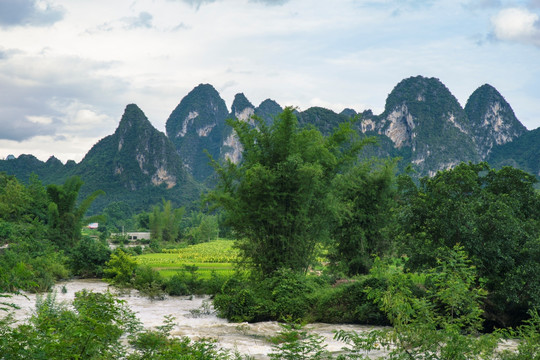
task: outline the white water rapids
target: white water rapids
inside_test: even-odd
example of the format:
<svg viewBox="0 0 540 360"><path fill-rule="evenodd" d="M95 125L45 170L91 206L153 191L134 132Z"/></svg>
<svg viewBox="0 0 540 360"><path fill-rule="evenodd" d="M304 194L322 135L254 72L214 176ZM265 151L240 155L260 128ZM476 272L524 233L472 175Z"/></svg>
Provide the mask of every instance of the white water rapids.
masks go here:
<svg viewBox="0 0 540 360"><path fill-rule="evenodd" d="M212 308L210 299L206 296L200 296L168 297L164 300L152 300L143 296L139 296L137 291L132 291L127 294L118 293L118 297L126 302L146 328L153 328L163 324L164 317L168 315L175 317L175 326L171 334L175 336L186 336L195 340L203 338L212 338L217 340L220 347L237 351L242 354L251 356L255 359L268 359L267 354L271 352L271 344L266 339L276 334L282 329L277 322L244 323L230 323L226 320L217 317ZM75 293L83 289L95 292L104 292L109 288L111 292L115 293L115 289L104 282L97 280L75 280L67 282L59 283L55 286L56 301L70 303L73 299ZM331 324L316 323L307 325L305 329L312 333L323 336L328 350L335 353L340 351L344 344L333 339L334 331L341 330L369 331L375 328L370 326ZM24 294L28 297L21 295L13 296L8 302L14 303L21 308L15 311L15 318L20 321L24 321L30 317L35 308L36 294ZM383 355L381 351L368 354L374 358ZM65 294L61 291L65 287Z"/></svg>

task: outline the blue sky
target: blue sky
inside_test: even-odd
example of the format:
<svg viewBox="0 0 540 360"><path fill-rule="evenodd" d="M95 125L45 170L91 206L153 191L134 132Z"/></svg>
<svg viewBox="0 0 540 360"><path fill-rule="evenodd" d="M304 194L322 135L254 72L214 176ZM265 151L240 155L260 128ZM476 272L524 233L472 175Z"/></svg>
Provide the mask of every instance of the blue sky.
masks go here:
<svg viewBox="0 0 540 360"><path fill-rule="evenodd" d="M304 110L312 106L324 106L338 112L347 107L360 111L371 108L376 114L382 112L387 95L400 80L417 75L439 78L464 106L469 95L485 82L495 86L511 105L518 118L529 129L540 128L540 0L507 1L495 0L173 0L0 0L0 158L29 152L44 160L53 155L64 161L71 159L79 161L97 140L113 133L127 104L136 102L158 130L164 131L165 121L182 98L199 83L210 83L219 91L229 107L236 93L241 92L256 106L266 98L274 99L283 106L292 105Z"/></svg>

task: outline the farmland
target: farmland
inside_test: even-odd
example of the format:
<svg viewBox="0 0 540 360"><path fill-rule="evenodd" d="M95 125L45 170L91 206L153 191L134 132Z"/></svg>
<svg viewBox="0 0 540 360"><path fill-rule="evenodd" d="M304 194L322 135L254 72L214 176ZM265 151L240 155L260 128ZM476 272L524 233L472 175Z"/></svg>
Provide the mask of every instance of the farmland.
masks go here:
<svg viewBox="0 0 540 360"><path fill-rule="evenodd" d="M180 271L186 270L186 267L197 267L197 275L202 279L209 279L213 271L218 275L230 275L234 272L233 265L236 260L238 254L237 250L233 248L233 241L229 240L218 240L210 242L192 245L182 249L167 249L160 253L144 254L136 257L138 264L149 266L158 271L165 278L171 277Z"/></svg>

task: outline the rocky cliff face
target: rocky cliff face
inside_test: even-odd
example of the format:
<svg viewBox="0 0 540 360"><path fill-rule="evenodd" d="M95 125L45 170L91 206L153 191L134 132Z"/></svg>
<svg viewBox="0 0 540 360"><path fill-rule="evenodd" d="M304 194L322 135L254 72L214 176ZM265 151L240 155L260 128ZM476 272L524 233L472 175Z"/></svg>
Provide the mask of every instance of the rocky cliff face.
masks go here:
<svg viewBox="0 0 540 360"><path fill-rule="evenodd" d="M133 105L128 105L118 127L113 136L117 145L117 156L115 156L114 169L115 175L123 176L127 168L132 172L139 172L149 177L152 184L158 186L163 184L169 189L173 187L177 184L178 178L180 159L177 155L174 146L164 134L156 130L150 123L144 114L137 106ZM135 190L138 185L131 179L132 189ZM138 175L132 173L127 175L132 178Z"/></svg>
<svg viewBox="0 0 540 360"><path fill-rule="evenodd" d="M240 161L243 149L234 131L228 126L224 131L224 139L222 144L220 157L223 159L227 159L237 164ZM241 121L247 122L254 124L252 117L255 113L255 108L242 92L236 95L231 108L230 118L235 118Z"/></svg>
<svg viewBox="0 0 540 360"><path fill-rule="evenodd" d="M177 185L179 181L184 181L186 176L182 168L181 158L177 155L174 146L165 135L154 128L140 109L136 105L132 104L127 106L117 129L114 134L103 139L93 147L81 162L78 167L80 171L94 167L99 164L99 171L103 180L112 178L121 183L130 190L135 191L150 185L163 187L170 189Z"/></svg>
<svg viewBox="0 0 540 360"><path fill-rule="evenodd" d="M216 160L228 159L236 163L241 160L242 147L232 129L226 122L226 118L234 118L254 124L251 116L258 115L270 125L282 109L275 101L268 99L262 102L256 109L243 93L236 94L230 112L228 112L224 101L213 87L207 84L201 84L195 88L183 98L178 106L171 114L166 124L167 135L175 145L178 153L182 157L185 168L199 181L204 181L213 174L213 169L209 164L209 160L205 152L206 151Z"/></svg>
<svg viewBox="0 0 540 360"><path fill-rule="evenodd" d="M519 121L516 117L511 107L500 93L491 85L485 84L474 91L469 98L465 107L465 111L468 117L472 131L472 135L481 159L486 159L494 146L505 144L512 141L525 133L527 130Z"/></svg>
<svg viewBox="0 0 540 360"><path fill-rule="evenodd" d="M378 135L381 146L377 150L365 149L368 156L402 157L402 164L411 163L416 169L419 176L432 175L439 170L450 168L461 162L476 162L486 159L492 148L510 142L527 131L516 118L511 108L501 95L492 86L484 85L473 93L464 109L444 84L437 79L418 76L405 79L396 85L387 98L384 113L375 116L371 111L365 111L356 126L358 130L367 135ZM231 112L227 115L224 102L210 85L199 85L182 100L167 122L167 134L172 139L188 170L199 180L203 180L213 173L202 150L207 149L214 159L229 159L235 162L240 161L242 149L236 137L225 123L227 116L250 122L253 114L262 117L269 125L282 110L281 106L272 100L265 100L256 109L243 93L236 95L231 108ZM327 136L340 123L357 114L353 109L345 109L341 114L319 107L314 107L296 113L300 126L314 126Z"/></svg>
<svg viewBox="0 0 540 360"><path fill-rule="evenodd" d="M210 84L201 84L192 90L189 94L185 96L171 114L166 123L166 134L176 147L178 153L182 159L184 167L194 176L196 180L202 181L214 172L206 155L205 150L215 159L219 158L223 141L223 132L226 126L225 121L228 115L228 111L224 101L216 90Z"/></svg>
<svg viewBox="0 0 540 360"><path fill-rule="evenodd" d="M127 106L116 130L113 134L102 139L94 145L79 164L65 165L66 171L65 176L79 175L85 183L81 189L81 197L99 189L104 190L107 195L98 197L92 206L94 210L101 209L112 201L123 201L135 211L147 211L150 205L158 203L164 198L170 198L177 204L186 204L198 197L198 186L182 166L182 161L171 141L162 133L153 127L140 108L132 104ZM60 182L64 179L58 178L55 182Z"/></svg>
<svg viewBox="0 0 540 360"><path fill-rule="evenodd" d="M467 117L457 100L443 84L437 79L418 76L409 78L400 82L388 96L384 112L378 116L366 114L361 123L361 130L366 133L373 132L389 138L402 157L410 161L421 175L434 175L436 171L452 167L463 161L476 161L480 159L471 136L472 131L468 123Z"/></svg>

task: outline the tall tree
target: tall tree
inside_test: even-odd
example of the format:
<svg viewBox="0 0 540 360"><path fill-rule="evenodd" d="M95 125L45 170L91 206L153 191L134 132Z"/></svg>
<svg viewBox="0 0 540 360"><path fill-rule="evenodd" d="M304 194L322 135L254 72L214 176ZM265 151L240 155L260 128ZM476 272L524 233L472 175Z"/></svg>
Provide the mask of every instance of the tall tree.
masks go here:
<svg viewBox="0 0 540 360"><path fill-rule="evenodd" d="M360 151L371 139L360 140L350 123L344 123L328 137L324 137L320 132L312 128L300 129L292 107L284 110L269 128L260 118L254 118L255 126L239 120L229 120L243 148L243 160L239 165L229 161L223 166L213 161L220 181L217 187L208 197L225 211L227 221L239 239L237 245L245 262L259 275L268 275L281 268L289 268L294 271L305 272L312 263L316 244L329 238L332 214L329 190L336 175L356 160Z"/></svg>
<svg viewBox="0 0 540 360"><path fill-rule="evenodd" d="M155 205L149 219L150 226L151 238L157 240L161 240L169 242L178 240L180 233L180 229L181 221L185 212L185 207L177 208L173 208L171 201L164 201L163 199L161 209L159 205Z"/></svg>
<svg viewBox="0 0 540 360"><path fill-rule="evenodd" d="M85 218L85 214L92 203L98 196L105 193L101 190L96 191L77 204L78 195L83 182L77 175L67 179L63 185L52 184L47 186L47 193L50 199L49 208L49 233L52 241L56 243L59 247L64 249L73 247L81 238L81 230L84 225L102 218L100 216L96 216Z"/></svg>
<svg viewBox="0 0 540 360"><path fill-rule="evenodd" d="M391 250L392 242L387 228L392 219L391 212L395 201L394 196L396 192L394 177L395 161L367 161L352 168L349 172L337 176L333 184L334 191L338 205L338 221L333 233L335 244L330 251L329 256L336 267L351 276L369 271L373 261L373 255L382 256Z"/></svg>

